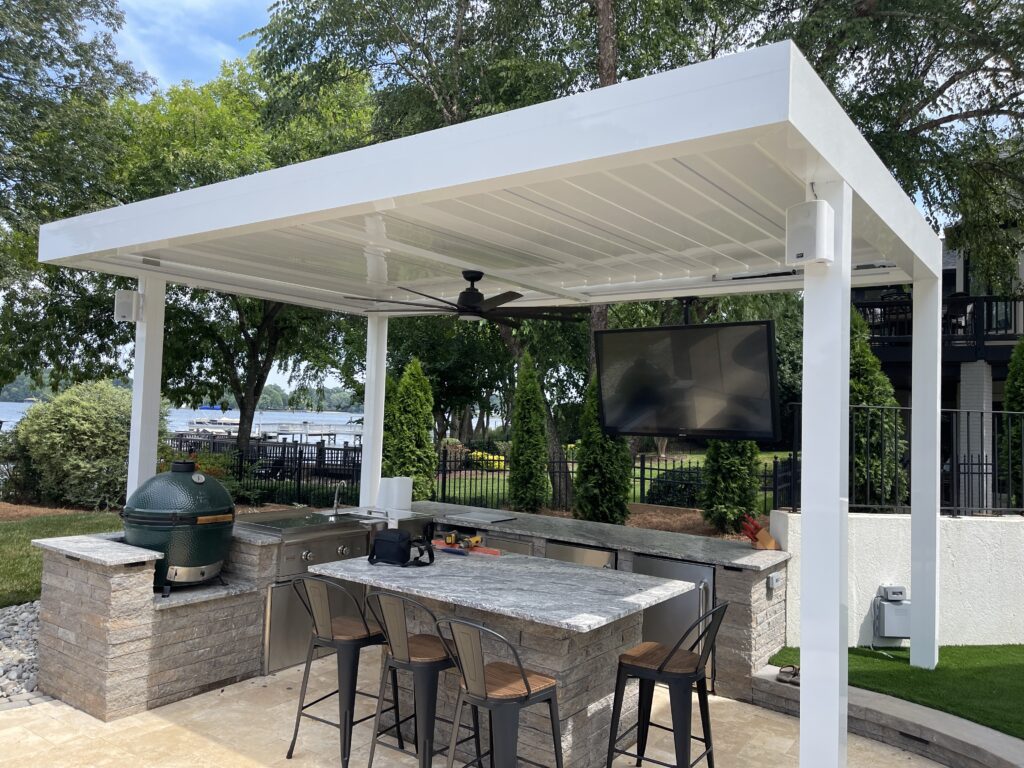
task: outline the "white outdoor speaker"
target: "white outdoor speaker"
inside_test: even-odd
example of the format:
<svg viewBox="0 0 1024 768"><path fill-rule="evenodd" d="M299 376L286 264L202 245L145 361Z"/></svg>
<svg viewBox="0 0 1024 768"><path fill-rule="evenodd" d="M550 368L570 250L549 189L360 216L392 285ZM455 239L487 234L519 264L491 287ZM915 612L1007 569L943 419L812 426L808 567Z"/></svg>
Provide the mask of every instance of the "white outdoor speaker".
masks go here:
<svg viewBox="0 0 1024 768"><path fill-rule="evenodd" d="M786 213L786 246L785 263L790 266L798 266L810 263L832 263L834 259L833 250L835 219L834 209L824 200L814 200L791 206Z"/></svg>
<svg viewBox="0 0 1024 768"><path fill-rule="evenodd" d="M140 318L140 303L141 295L135 291L119 289L115 292L114 311L115 321L120 322L137 322Z"/></svg>

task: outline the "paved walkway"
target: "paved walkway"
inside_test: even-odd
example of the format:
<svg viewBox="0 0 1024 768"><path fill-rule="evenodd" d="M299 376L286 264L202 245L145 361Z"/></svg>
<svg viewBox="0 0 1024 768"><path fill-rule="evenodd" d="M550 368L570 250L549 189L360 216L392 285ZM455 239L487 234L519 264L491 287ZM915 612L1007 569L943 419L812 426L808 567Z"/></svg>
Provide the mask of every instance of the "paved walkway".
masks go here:
<svg viewBox="0 0 1024 768"><path fill-rule="evenodd" d="M193 768L204 765L232 768L272 767L277 768L338 768L338 731L305 719L293 761L285 760L301 677L301 667L258 678L106 724L57 701L0 713L0 768L35 766L50 768L118 768L156 766L163 768ZM798 727L794 718L715 696L710 703L718 767L727 768L798 768ZM860 737L849 736L849 764L851 768L931 768L936 763ZM315 663L310 692L329 691L335 678L333 660L326 659ZM378 748L374 768L415 768L416 759ZM357 726L351 768L362 768L366 763L370 724ZM670 735L652 728L648 755L672 762ZM359 688L370 691L376 683L377 651L364 656ZM659 690L655 702L655 720L668 723L668 696ZM329 699L312 711L328 718L336 715L336 700ZM359 696L360 713L371 711L372 701ZM633 764L624 757L615 766ZM434 765L445 765L440 756Z"/></svg>

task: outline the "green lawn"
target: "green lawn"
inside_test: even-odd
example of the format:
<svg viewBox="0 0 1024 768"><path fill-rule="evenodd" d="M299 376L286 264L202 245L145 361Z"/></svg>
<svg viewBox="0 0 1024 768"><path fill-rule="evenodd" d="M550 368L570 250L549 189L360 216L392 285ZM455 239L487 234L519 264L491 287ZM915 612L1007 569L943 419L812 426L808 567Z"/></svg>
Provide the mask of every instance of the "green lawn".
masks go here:
<svg viewBox="0 0 1024 768"><path fill-rule="evenodd" d="M885 649L892 658L866 648L852 648L849 652L849 683L853 686L886 694L959 716L1020 738L1024 736L1024 645L1002 645L998 646L941 646L938 668L932 671L909 667L909 649ZM799 649L785 648L771 659L772 665L799 664Z"/></svg>
<svg viewBox="0 0 1024 768"><path fill-rule="evenodd" d="M122 526L116 513L105 512L40 516L23 520L0 522L0 607L32 601L39 598L42 552L30 545L32 539L110 531L116 530Z"/></svg>

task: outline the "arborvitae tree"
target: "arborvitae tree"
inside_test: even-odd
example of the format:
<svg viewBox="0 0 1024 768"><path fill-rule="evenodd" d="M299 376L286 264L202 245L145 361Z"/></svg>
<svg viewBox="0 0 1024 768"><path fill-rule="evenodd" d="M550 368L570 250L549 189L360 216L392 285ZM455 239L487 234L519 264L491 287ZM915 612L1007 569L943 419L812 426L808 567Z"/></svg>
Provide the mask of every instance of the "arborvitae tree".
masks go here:
<svg viewBox="0 0 1024 768"><path fill-rule="evenodd" d="M1018 507L1024 503L1024 492L1022 478L1024 459L1022 455L1022 423L1024 416L1006 415L1004 424L999 424L997 452L1001 453L1005 460L997 462L1001 468L1000 478L1005 484L1009 506ZM1024 337L1016 343L1012 353L1004 386L1004 409L1009 412L1017 413L1024 412Z"/></svg>
<svg viewBox="0 0 1024 768"><path fill-rule="evenodd" d="M575 499L574 516L580 519L624 525L629 515L628 504L632 487L633 460L627 443L623 438L606 435L601 427L599 415L599 396L596 383L596 377L592 377L586 391L580 422L581 437L578 443L575 485Z"/></svg>
<svg viewBox="0 0 1024 768"><path fill-rule="evenodd" d="M509 481L510 506L517 511L536 512L549 502L552 489L547 469L547 444L544 409L545 405L535 365L529 353L525 353L519 362L511 421L511 443Z"/></svg>
<svg viewBox="0 0 1024 768"><path fill-rule="evenodd" d="M870 348L870 331L866 321L856 310L851 310L850 343L850 395L853 462L850 493L851 504L879 507L893 507L905 504L909 495L909 484L903 460L908 446L905 436L905 427L891 381L882 370L880 361ZM869 408L858 408L854 406L873 406Z"/></svg>
<svg viewBox="0 0 1024 768"><path fill-rule="evenodd" d="M758 445L753 441L745 440L731 441L709 440L703 467L703 480L701 492L701 500L704 519L722 532L738 530L743 516L749 513L755 514L758 510Z"/></svg>
<svg viewBox="0 0 1024 768"><path fill-rule="evenodd" d="M390 390L385 397L384 422L385 439L382 451L382 476L406 476L413 478L413 500L428 499L432 496L437 467L437 459L433 439L433 399L430 384L419 361L413 358L405 368L397 385L386 386L386 390Z"/></svg>

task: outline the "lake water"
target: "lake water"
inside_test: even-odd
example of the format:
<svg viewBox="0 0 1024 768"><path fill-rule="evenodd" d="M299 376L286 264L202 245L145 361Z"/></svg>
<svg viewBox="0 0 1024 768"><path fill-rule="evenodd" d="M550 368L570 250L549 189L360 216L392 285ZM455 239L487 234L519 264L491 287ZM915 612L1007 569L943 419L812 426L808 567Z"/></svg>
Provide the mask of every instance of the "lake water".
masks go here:
<svg viewBox="0 0 1024 768"><path fill-rule="evenodd" d="M297 428L305 427L310 433L320 429L331 430L349 424L355 419L361 419L363 414L332 411L275 411L265 410L256 412L254 423L259 431L276 431L277 425L290 425ZM239 419L239 412L233 409L223 412L219 410L196 410L184 408L173 408L168 411L168 429L173 432L186 430L190 421L201 419ZM0 402L0 430L10 431L33 403L14 402Z"/></svg>

